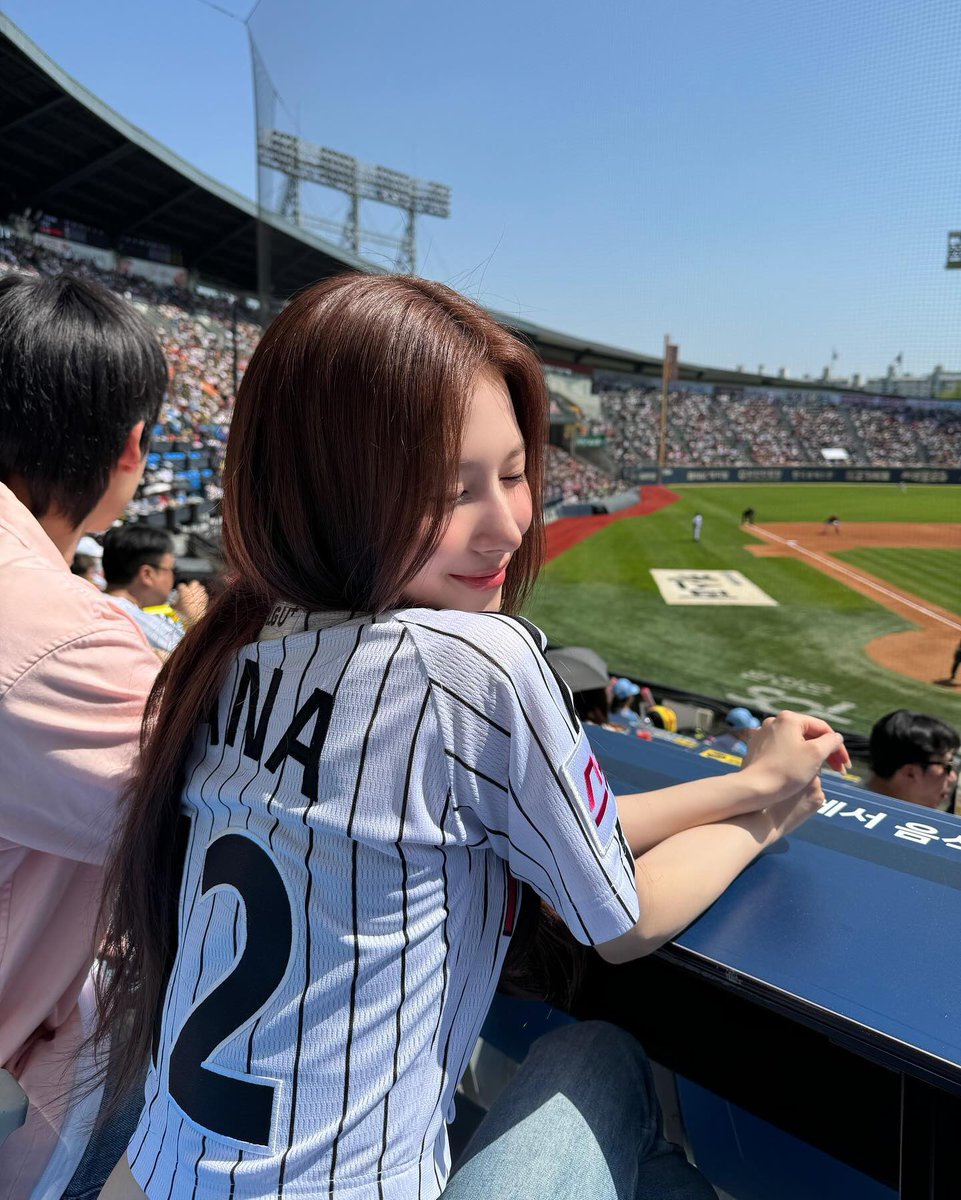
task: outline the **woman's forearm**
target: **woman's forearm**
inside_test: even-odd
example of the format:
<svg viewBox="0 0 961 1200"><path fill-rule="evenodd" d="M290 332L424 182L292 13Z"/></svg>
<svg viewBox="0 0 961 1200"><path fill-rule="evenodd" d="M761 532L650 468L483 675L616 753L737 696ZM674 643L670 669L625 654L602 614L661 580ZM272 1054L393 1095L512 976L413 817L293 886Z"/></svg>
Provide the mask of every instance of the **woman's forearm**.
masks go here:
<svg viewBox="0 0 961 1200"><path fill-rule="evenodd" d="M717 823L684 830L659 843L638 858L635 867L640 916L634 928L619 938L598 947L599 953L609 962L623 962L651 953L680 932L715 901L740 872L767 846L780 836L775 822L767 812L754 812Z"/></svg>
<svg viewBox="0 0 961 1200"><path fill-rule="evenodd" d="M618 796L617 803L619 820L630 849L636 857L681 831L726 820L765 807L773 798L765 783L762 773L745 770L692 781L649 792Z"/></svg>

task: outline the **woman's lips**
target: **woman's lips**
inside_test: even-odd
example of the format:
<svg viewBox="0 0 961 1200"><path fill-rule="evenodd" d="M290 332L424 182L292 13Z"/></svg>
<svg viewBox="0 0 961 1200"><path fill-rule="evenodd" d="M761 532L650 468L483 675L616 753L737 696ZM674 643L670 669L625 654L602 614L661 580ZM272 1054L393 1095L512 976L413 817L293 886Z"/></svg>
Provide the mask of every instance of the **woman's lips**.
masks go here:
<svg viewBox="0 0 961 1200"><path fill-rule="evenodd" d="M494 573L483 575L466 576L462 575L451 575L453 579L477 590L491 590L502 586L506 577L506 567Z"/></svg>

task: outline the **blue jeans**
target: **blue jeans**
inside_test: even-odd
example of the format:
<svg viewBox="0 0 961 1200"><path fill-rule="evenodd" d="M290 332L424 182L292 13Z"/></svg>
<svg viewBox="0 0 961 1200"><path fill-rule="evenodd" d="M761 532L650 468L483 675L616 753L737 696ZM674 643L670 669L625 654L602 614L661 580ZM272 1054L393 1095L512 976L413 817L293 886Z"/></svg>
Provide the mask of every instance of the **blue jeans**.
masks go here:
<svg viewBox="0 0 961 1200"><path fill-rule="evenodd" d="M717 1200L713 1188L687 1160L682 1150L662 1137L660 1110L647 1057L636 1039L614 1025L593 1021L568 1025L537 1040L514 1080L498 1098L472 1137L444 1192L444 1200Z"/></svg>

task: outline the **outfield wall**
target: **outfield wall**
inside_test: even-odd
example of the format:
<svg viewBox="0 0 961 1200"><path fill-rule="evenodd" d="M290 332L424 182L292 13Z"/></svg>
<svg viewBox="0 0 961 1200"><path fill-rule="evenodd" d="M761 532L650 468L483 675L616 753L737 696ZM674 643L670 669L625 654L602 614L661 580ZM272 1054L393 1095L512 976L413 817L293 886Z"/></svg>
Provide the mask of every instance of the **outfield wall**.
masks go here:
<svg viewBox="0 0 961 1200"><path fill-rule="evenodd" d="M665 486L688 484L719 483L830 483L961 484L961 468L839 468L803 467L732 467L728 468L664 467L662 481ZM658 470L653 466L649 468L635 468L625 473L637 484L658 482Z"/></svg>

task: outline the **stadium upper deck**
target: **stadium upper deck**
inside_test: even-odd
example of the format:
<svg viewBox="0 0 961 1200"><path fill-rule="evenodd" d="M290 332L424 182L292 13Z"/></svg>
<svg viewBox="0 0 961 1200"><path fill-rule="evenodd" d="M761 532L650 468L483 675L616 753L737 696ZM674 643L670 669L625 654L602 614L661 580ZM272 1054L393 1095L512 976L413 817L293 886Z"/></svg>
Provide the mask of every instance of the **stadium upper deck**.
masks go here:
<svg viewBox="0 0 961 1200"><path fill-rule="evenodd" d="M185 266L207 281L243 292L257 292L256 237L258 212L256 204L198 171L120 116L65 73L0 12L0 153L5 167L0 180L0 213L41 210L104 232L113 244L129 238L169 245L181 252ZM295 235L276 223L272 227L273 279L281 294L288 294L314 279L348 268L376 269L311 235Z"/></svg>

